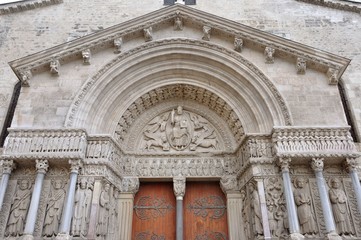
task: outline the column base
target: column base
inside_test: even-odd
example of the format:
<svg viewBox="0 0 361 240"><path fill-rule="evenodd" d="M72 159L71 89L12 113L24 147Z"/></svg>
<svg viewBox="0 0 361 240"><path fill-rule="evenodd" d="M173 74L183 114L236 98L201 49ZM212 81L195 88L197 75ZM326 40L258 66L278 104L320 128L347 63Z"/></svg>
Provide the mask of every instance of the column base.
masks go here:
<svg viewBox="0 0 361 240"><path fill-rule="evenodd" d="M330 233L328 233L325 238L325 240L342 240L342 237L337 234L338 233L332 232Z"/></svg>
<svg viewBox="0 0 361 240"><path fill-rule="evenodd" d="M34 236L30 234L26 234L24 235L19 239L24 240L34 240Z"/></svg>
<svg viewBox="0 0 361 240"><path fill-rule="evenodd" d="M68 234L64 233L60 233L56 236L55 240L72 240L72 236Z"/></svg>
<svg viewBox="0 0 361 240"><path fill-rule="evenodd" d="M305 239L305 238L302 234L298 233L293 233L289 235L289 240L296 240Z"/></svg>

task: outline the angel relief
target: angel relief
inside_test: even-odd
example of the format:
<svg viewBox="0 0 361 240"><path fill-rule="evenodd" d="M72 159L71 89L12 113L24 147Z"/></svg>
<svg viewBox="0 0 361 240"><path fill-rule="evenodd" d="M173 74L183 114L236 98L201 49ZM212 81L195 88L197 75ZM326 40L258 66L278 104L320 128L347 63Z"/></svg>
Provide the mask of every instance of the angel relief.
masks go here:
<svg viewBox="0 0 361 240"><path fill-rule="evenodd" d="M209 151L209 149L217 150L219 148L216 134L214 129L206 119L196 114L190 112L184 111L182 106L178 106L177 109L173 109L172 111L165 113L156 117L149 122L143 132L144 138L144 149L151 151L169 151L173 150L180 151L186 150L195 151L199 150L202 151Z"/></svg>

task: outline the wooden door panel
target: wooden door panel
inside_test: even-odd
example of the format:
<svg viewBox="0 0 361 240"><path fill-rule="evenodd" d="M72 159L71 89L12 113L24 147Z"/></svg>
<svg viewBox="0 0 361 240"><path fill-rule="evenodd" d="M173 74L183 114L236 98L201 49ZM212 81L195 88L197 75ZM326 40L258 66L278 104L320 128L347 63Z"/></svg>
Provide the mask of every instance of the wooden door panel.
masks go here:
<svg viewBox="0 0 361 240"><path fill-rule="evenodd" d="M173 190L173 183L141 183L139 190L135 197L134 202L132 236L132 240L175 240L176 222L176 202Z"/></svg>
<svg viewBox="0 0 361 240"><path fill-rule="evenodd" d="M220 240L224 240L228 239L227 213L226 204L226 198L221 190L218 182L187 182L186 189L186 193L184 197L184 239L191 240L211 240L215 239Z"/></svg>

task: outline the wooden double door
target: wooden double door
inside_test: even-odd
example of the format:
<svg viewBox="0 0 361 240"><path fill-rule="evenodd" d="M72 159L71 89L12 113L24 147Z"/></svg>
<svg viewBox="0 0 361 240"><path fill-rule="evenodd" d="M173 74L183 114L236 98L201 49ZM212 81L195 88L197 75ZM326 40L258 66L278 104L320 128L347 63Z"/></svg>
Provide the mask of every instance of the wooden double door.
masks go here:
<svg viewBox="0 0 361 240"><path fill-rule="evenodd" d="M217 182L186 182L186 193L183 200L183 238L189 240L228 240L227 216L226 199ZM140 188L134 199L134 203L132 235L132 240L176 240L176 200L173 191L173 183L141 183Z"/></svg>

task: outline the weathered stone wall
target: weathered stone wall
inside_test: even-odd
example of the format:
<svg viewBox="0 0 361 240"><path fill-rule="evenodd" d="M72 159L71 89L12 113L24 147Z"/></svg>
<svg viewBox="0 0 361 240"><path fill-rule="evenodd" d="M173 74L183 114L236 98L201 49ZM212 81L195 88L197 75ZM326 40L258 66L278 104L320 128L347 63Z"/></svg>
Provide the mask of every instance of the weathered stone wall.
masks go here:
<svg viewBox="0 0 361 240"><path fill-rule="evenodd" d="M228 1L218 0L212 1L198 0L194 8L224 17L252 27L284 37L307 45L352 59L351 63L344 74L343 79L352 108L351 115L356 121L358 132L361 133L361 108L359 103L361 99L361 89L360 84L361 74L359 70L361 66L361 45L359 41L361 37L361 18L359 14L310 4L293 0L286 0L274 2L264 1ZM9 67L8 62L57 45L131 19L164 7L162 0L130 1L70 1L66 0L62 3L10 14L1 15L0 28L0 77L0 126L2 126L17 78ZM302 77L304 81L299 81L299 76L293 75L297 80L293 79L292 75L277 77L277 67L287 67L291 70L295 66L277 65L277 58L276 63L263 69L280 90L291 109L295 125L343 125L345 121L342 111L337 90L334 86L329 86L326 79L321 79L310 70ZM61 72L63 80L54 84L55 79L49 77L47 73L43 73L38 83L34 82L31 88L23 88L19 103L21 109L17 112L14 122L20 126L62 126L69 105L82 82L94 74L83 67L74 69L81 72L81 81L66 76L66 65ZM102 55L95 56L101 65ZM329 114L318 114L325 111Z"/></svg>

